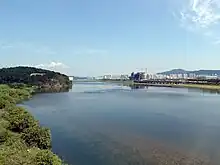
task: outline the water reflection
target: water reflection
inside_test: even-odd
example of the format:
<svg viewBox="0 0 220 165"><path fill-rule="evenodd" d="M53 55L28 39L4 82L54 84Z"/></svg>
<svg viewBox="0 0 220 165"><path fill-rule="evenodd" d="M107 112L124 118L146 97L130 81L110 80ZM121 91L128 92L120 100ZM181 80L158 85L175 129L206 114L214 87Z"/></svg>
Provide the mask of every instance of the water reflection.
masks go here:
<svg viewBox="0 0 220 165"><path fill-rule="evenodd" d="M39 88L35 90L35 93L55 93L64 92L68 92L73 88L65 87L56 87L54 88Z"/></svg>
<svg viewBox="0 0 220 165"><path fill-rule="evenodd" d="M128 86L132 89L148 89L148 86L143 85L139 85L133 84L135 85L130 85Z"/></svg>

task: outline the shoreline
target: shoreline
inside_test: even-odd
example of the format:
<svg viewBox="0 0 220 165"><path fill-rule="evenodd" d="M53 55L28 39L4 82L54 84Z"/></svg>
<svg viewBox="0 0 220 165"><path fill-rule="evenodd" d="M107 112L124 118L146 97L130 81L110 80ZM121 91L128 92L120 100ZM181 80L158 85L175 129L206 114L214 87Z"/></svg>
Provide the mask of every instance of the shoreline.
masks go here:
<svg viewBox="0 0 220 165"><path fill-rule="evenodd" d="M112 83L120 85L128 86L132 87L133 86L143 86L160 87L177 88L183 88L192 89L196 89L207 90L220 92L220 85L214 85L198 84L153 84L143 83L139 83L128 80L123 81L119 80L118 81L114 80L110 81L112 80L101 80L101 82Z"/></svg>
<svg viewBox="0 0 220 165"><path fill-rule="evenodd" d="M19 164L29 164L36 165L40 164L57 165L63 165L64 163L59 156L52 152L52 139L50 129L46 127L41 126L38 121L27 109L23 107L18 105L18 104L31 99L33 95L37 94L36 91L37 88L33 86L31 87L26 85L17 87L10 86L5 84L0 84L0 132L0 164L3 165L13 164L14 160Z"/></svg>
<svg viewBox="0 0 220 165"><path fill-rule="evenodd" d="M220 93L220 85L209 85L193 84L154 84L138 83L134 83L130 85L148 86L157 87L163 87L176 88L180 88L195 89L208 90L219 91Z"/></svg>

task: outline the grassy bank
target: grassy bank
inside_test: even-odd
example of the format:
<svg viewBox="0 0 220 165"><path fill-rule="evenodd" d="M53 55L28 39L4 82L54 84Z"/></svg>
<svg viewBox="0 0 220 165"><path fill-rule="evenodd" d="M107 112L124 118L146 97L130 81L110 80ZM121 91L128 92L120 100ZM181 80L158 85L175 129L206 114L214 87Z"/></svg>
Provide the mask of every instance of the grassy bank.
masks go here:
<svg viewBox="0 0 220 165"><path fill-rule="evenodd" d="M0 165L61 165L63 164L60 158L56 155L52 153L51 148L51 134L49 129L40 126L38 122L25 108L17 106L16 104L26 99L29 99L34 89L26 87L13 88L6 85L0 85Z"/></svg>

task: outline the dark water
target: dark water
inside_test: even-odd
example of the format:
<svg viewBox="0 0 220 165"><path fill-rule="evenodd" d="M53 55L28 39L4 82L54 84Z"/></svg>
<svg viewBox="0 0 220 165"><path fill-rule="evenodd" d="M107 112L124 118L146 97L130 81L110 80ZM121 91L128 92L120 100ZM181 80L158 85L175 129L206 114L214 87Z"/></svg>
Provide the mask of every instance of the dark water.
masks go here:
<svg viewBox="0 0 220 165"><path fill-rule="evenodd" d="M70 164L77 165L175 165L193 165L202 164L219 165L220 159L220 95L207 93L197 90L165 88L153 88L153 87L138 89L101 83L79 83L74 85L72 90L68 93L46 94L35 95L31 100L23 104L32 112L42 125L49 127L52 131L53 145L53 151L57 153Z"/></svg>

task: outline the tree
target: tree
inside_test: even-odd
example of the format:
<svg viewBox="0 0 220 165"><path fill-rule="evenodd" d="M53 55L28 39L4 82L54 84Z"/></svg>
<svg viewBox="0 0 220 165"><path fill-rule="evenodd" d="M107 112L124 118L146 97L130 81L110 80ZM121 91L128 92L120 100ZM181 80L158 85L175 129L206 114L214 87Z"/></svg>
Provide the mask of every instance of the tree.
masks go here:
<svg viewBox="0 0 220 165"><path fill-rule="evenodd" d="M36 121L35 121L33 116L27 111L24 108L20 107L12 106L8 108L7 108L4 113L3 116L5 120L9 121L9 128L11 131L20 133L24 131L26 129L35 125L36 125Z"/></svg>
<svg viewBox="0 0 220 165"><path fill-rule="evenodd" d="M51 134L49 129L35 125L37 126L31 127L26 129L22 135L22 139L25 141L28 146L33 147L37 147L41 149L51 149Z"/></svg>

